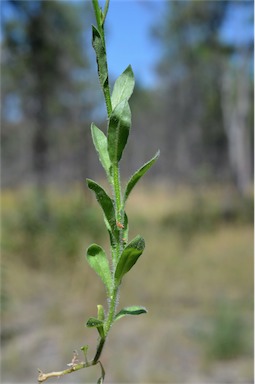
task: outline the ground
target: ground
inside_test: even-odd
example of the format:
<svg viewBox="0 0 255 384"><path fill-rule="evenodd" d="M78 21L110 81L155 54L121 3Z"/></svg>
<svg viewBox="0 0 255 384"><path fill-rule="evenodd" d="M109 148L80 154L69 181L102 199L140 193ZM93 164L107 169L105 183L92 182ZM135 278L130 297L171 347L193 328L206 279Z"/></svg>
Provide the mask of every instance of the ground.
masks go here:
<svg viewBox="0 0 255 384"><path fill-rule="evenodd" d="M130 227L130 238L139 233L146 239L146 250L130 273L123 279L119 307L131 305L144 305L148 310L148 314L135 317L126 317L118 321L111 330L102 358L106 373L106 383L195 383L200 384L253 383L252 329L253 325L253 261L252 248L253 230L251 221L237 211L229 209L230 189L215 188L198 192L182 189L144 187L136 191L130 199L127 209ZM3 219L9 222L3 231L2 290L3 299L2 330L2 383L36 383L37 367L45 371L65 369L72 358L73 352L85 344L90 345L89 355L93 357L97 336L96 331L85 327L86 319L96 315L96 304L105 304L104 286L87 264L84 256L86 247L93 241L93 232L87 230L82 237L77 228L77 237L68 225L65 237L71 244L65 243L63 249L58 245L60 240L54 237L59 228L53 226L50 231L41 233L35 238L30 233L33 249L24 248L24 234L17 233L17 209L21 209L16 195L7 192L3 197ZM73 383L96 382L99 376L99 367L92 367L54 381L58 383ZM96 213L90 225L98 225L96 242L108 249L107 236L99 224L94 224L93 220L102 219L100 209L90 199L83 215L88 214L88 204ZM75 204L67 203L74 198L69 196L57 198L58 204L51 204L54 209L68 209L70 214ZM72 243L79 238L77 251ZM33 255L38 258L36 262L30 262ZM77 218L80 210L74 212ZM63 250L68 248L68 256ZM85 197L79 194L79 199Z"/></svg>

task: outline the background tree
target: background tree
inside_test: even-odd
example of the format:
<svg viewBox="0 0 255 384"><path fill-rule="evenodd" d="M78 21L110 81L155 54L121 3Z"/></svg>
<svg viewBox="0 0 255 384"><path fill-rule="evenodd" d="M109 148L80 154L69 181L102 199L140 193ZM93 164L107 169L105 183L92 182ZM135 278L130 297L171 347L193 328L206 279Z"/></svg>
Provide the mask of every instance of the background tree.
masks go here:
<svg viewBox="0 0 255 384"><path fill-rule="evenodd" d="M227 12L233 7L253 6L249 0L245 6L242 2L220 1L208 1L204 2L190 1L173 1L167 3L166 17L161 29L154 32L162 43L163 53L158 66L158 72L164 87L164 94L162 98L165 120L164 134L166 143L165 154L168 158L168 167L179 177L195 180L201 176L221 178L229 178L229 167L222 164L228 165L227 148L231 148L232 142L228 133L226 136L226 127L230 122L226 115L226 110L230 94L223 90L223 78L229 71L230 63L233 67L233 58L237 53L237 47L233 44L228 44L222 40L221 30L227 17ZM239 161L235 150L234 154L235 160L230 163L236 176L245 173L246 175L245 187L238 181L237 185L242 192L251 181L249 150L250 142L245 134L242 153L247 157L242 166L238 165ZM247 127L247 118L251 106L248 95L251 88L251 80L241 92L246 92L246 97L239 97L246 105L239 114L238 123L240 130L244 131L243 125L250 131ZM232 91L237 80L234 76L231 86ZM236 110L236 105L232 103L232 110ZM229 153L233 154L233 150L229 149ZM244 71L247 75L247 70L243 66ZM235 87L241 91L241 87Z"/></svg>
<svg viewBox="0 0 255 384"><path fill-rule="evenodd" d="M30 159L38 187L42 188L45 184L50 169L57 156L65 156L70 158L71 149L64 154L58 151L58 140L64 149L70 146L68 130L71 126L73 140L78 138L77 143L85 143L80 150L76 148L76 153L83 153L82 161L77 161L81 173L85 172L84 165L87 165L89 157L88 142L86 138L87 131L84 127L90 119L94 95L91 83L93 78L90 71L90 63L85 32L90 26L90 8L87 3L73 4L56 1L25 1L7 0L2 3L3 13L3 56L2 63L4 79L2 86L3 96L3 118L4 126L3 133L4 139L8 139L11 133L10 122L22 123L22 130L27 123L32 131L28 132L31 137L29 144L32 150ZM78 139L82 133L83 139ZM9 140L3 140L4 144Z"/></svg>
<svg viewBox="0 0 255 384"><path fill-rule="evenodd" d="M233 178L238 188L242 195L246 194L251 186L252 178L252 161L253 157L252 149L254 124L253 117L253 60L253 50L254 44L251 38L241 45L243 46L236 45L234 53L235 53L234 59L226 63L222 76L221 100L222 104L224 127L228 143L228 156ZM251 2L247 2L246 7L249 6L252 11L253 5ZM249 13L253 16L253 11ZM250 22L252 21L250 15Z"/></svg>
<svg viewBox="0 0 255 384"><path fill-rule="evenodd" d="M253 42L247 39L238 46L233 41L229 45L222 37L222 30L232 9L240 9L240 15L246 8L252 15L253 2L230 1L177 1L165 2L165 12L160 21L160 27L153 31L163 51L157 68L160 83L148 90L138 85L131 101L133 109L133 127L139 126L138 135L134 140L131 131L128 166L124 165L124 173L128 176L134 170L135 164L140 163L160 146L162 155L156 169L151 172L150 177L157 176L179 182L234 181L242 194L251 183L252 168L251 155L252 117L252 53ZM94 109L95 101L100 94L95 71L90 69L90 33L87 29L92 23L88 2L32 1L4 0L3 4L2 81L3 110L2 151L4 185L34 180L34 174L40 187L50 181L67 183L71 180L83 180L87 166L94 171L98 163L90 152L89 123L99 111ZM100 112L94 120L100 119Z"/></svg>

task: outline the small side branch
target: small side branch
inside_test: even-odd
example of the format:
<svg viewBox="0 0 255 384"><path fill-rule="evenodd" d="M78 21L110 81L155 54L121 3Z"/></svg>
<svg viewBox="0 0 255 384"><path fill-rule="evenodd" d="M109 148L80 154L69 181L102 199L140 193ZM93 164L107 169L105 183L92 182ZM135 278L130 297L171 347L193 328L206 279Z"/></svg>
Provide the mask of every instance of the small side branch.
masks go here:
<svg viewBox="0 0 255 384"><path fill-rule="evenodd" d="M38 383L41 383L45 381L50 378L57 377L59 377L79 370L90 366L93 365L92 362L84 363L86 362L81 362L77 364L75 364L71 367L67 369L60 371L47 373L43 373L39 368L38 371L39 373L38 378Z"/></svg>
<svg viewBox="0 0 255 384"><path fill-rule="evenodd" d="M78 355L76 351L74 351L74 355L72 361L69 365L70 367L64 370L60 371L56 371L48 373L43 373L39 368L38 371L39 372L38 379L38 383L41 383L51 378L57 377L58 378L67 374L69 374L75 372L84 368L86 368L99 364L101 369L101 374L100 383L102 383L104 379L105 375L105 372L101 362L98 360L102 351L105 340L104 338L99 344L97 351L97 352L94 359L89 361L86 360L86 351L85 354L85 362L79 362L78 358L77 357Z"/></svg>
<svg viewBox="0 0 255 384"><path fill-rule="evenodd" d="M70 367L66 369L65 370L47 373L43 373L39 368L38 371L39 372L38 379L38 383L41 383L51 378L57 377L58 378L64 375L72 373L84 368L86 368L99 364L101 368L101 382L103 382L105 374L104 368L99 360L101 354L104 346L105 340L105 338L101 338L99 343L97 349L94 359L89 361L87 359L87 354L88 346L86 345L80 349L84 350L83 351L85 358L85 362L80 361L79 362L77 350L73 351L73 357L71 363L67 364Z"/></svg>

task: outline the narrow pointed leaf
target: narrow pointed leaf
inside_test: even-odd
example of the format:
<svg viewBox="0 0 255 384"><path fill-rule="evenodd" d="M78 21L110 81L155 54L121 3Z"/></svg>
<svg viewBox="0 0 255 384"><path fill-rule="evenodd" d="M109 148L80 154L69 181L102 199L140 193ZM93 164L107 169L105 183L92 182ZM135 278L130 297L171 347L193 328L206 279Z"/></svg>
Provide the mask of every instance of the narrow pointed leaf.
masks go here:
<svg viewBox="0 0 255 384"><path fill-rule="evenodd" d="M105 319L105 314L104 309L102 305L97 305L98 313L98 319L104 321Z"/></svg>
<svg viewBox="0 0 255 384"><path fill-rule="evenodd" d="M90 328L93 327L97 327L95 328L102 327L104 324L104 322L96 318L92 317L90 318L89 318L86 324L86 326Z"/></svg>
<svg viewBox="0 0 255 384"><path fill-rule="evenodd" d="M124 195L124 201L126 201L129 195L136 184L144 174L148 171L158 158L160 153L159 151L158 151L153 158L146 163L139 169L134 173L128 182Z"/></svg>
<svg viewBox="0 0 255 384"><path fill-rule="evenodd" d="M110 241L110 242L112 249L115 249L116 247L116 238L113 234L112 230L109 223L105 217L104 215L104 221L109 235ZM116 235L117 237L117 232Z"/></svg>
<svg viewBox="0 0 255 384"><path fill-rule="evenodd" d="M105 253L105 252L100 246L96 244L92 244L87 250L87 258L88 262L91 267L98 275L102 280L106 287L108 294L111 290L112 281L111 274L108 260Z"/></svg>
<svg viewBox="0 0 255 384"><path fill-rule="evenodd" d="M123 276L131 269L138 259L142 253L145 247L145 243L143 238L142 237L138 235L125 247L121 255L116 268L115 273L115 278L118 283L120 283Z"/></svg>
<svg viewBox="0 0 255 384"><path fill-rule="evenodd" d="M111 115L109 120L108 133L107 140L108 138L108 151L110 159L112 163L117 164L120 160L128 138L131 124L131 112L127 100L124 100L116 106Z"/></svg>
<svg viewBox="0 0 255 384"><path fill-rule="evenodd" d="M146 308L139 306L129 306L131 307L126 307L121 310L115 317L114 319L115 321L127 315L138 315L142 314L147 313L147 312Z"/></svg>
<svg viewBox="0 0 255 384"><path fill-rule="evenodd" d="M98 69L98 74L100 83L103 89L104 88L109 84L108 83L108 73L106 57L106 53L104 45L103 40L98 29L94 26L92 26L92 45L95 51Z"/></svg>
<svg viewBox="0 0 255 384"><path fill-rule="evenodd" d="M85 345L80 348L83 352L86 364L88 362L87 358L87 354L89 346L87 345Z"/></svg>
<svg viewBox="0 0 255 384"><path fill-rule="evenodd" d="M103 210L105 217L108 222L112 232L114 236L118 235L117 227L116 226L115 211L112 199L107 194L102 187L92 180L91 179L87 179L87 183L89 188L95 192L97 200Z"/></svg>
<svg viewBox="0 0 255 384"><path fill-rule="evenodd" d="M127 100L129 99L133 92L135 81L133 72L131 66L129 65L126 69L117 79L114 85L114 86L111 98L112 106L113 109L121 102L126 99Z"/></svg>
<svg viewBox="0 0 255 384"><path fill-rule="evenodd" d="M123 240L125 244L128 242L128 236L129 230L128 217L125 211L124 214L124 225L123 236Z"/></svg>
<svg viewBox="0 0 255 384"><path fill-rule="evenodd" d="M101 362L99 360L98 362L101 368L101 377L98 379L97 384L103 384L105 376L105 371Z"/></svg>
<svg viewBox="0 0 255 384"><path fill-rule="evenodd" d="M99 156L99 159L102 165L106 172L108 178L111 183L112 178L111 175L111 163L108 152L107 145L107 139L104 133L93 123L92 122L91 129L92 137L94 145Z"/></svg>

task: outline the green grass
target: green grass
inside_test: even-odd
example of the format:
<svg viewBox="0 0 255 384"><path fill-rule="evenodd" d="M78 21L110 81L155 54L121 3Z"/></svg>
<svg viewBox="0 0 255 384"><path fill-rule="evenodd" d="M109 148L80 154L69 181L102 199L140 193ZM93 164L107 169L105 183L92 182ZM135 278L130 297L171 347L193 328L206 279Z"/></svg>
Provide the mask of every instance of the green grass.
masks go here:
<svg viewBox="0 0 255 384"><path fill-rule="evenodd" d="M147 191L139 188L131 199L127 208L133 233L142 232L146 241L146 250L127 280L123 282L120 307L142 302L149 311L148 316L130 321L123 319L116 323L103 357L108 368L106 382L126 382L130 375L129 366L138 356L139 360L129 382L153 382L182 383L189 380L204 383L211 381L218 383L230 380L234 382L247 382L253 378L252 336L253 298L253 227L245 213L240 211L238 218L231 220L218 219L213 228L200 229L198 225L187 237L179 227L166 221L173 213L178 219L178 211L182 218L191 214L197 198L190 190L154 189L150 186ZM94 336L84 326L87 317L95 312L94 302L104 302L104 286L94 276L85 261L85 250L96 234L103 246L107 247L107 235L101 224L101 211L80 189L62 195L53 190L48 193L49 218L43 225L36 213L36 198L32 192L2 192L2 285L4 297L2 337L4 341L2 354L3 380L15 382L19 381L34 382L37 366L43 364L40 368L64 369L72 356L73 349L80 349L82 333L85 342L95 346ZM219 211L227 196L240 204L237 198L230 190L216 188L201 194L207 211L213 208ZM97 373L87 370L73 375L72 382L78 383L95 380Z"/></svg>
<svg viewBox="0 0 255 384"><path fill-rule="evenodd" d="M245 323L240 306L235 306L231 305L227 302L222 301L215 309L215 313L212 317L211 322L211 331L206 335L204 335L204 341L206 346L208 358L221 360L226 359L231 359L239 356L243 354L247 351L246 340Z"/></svg>

